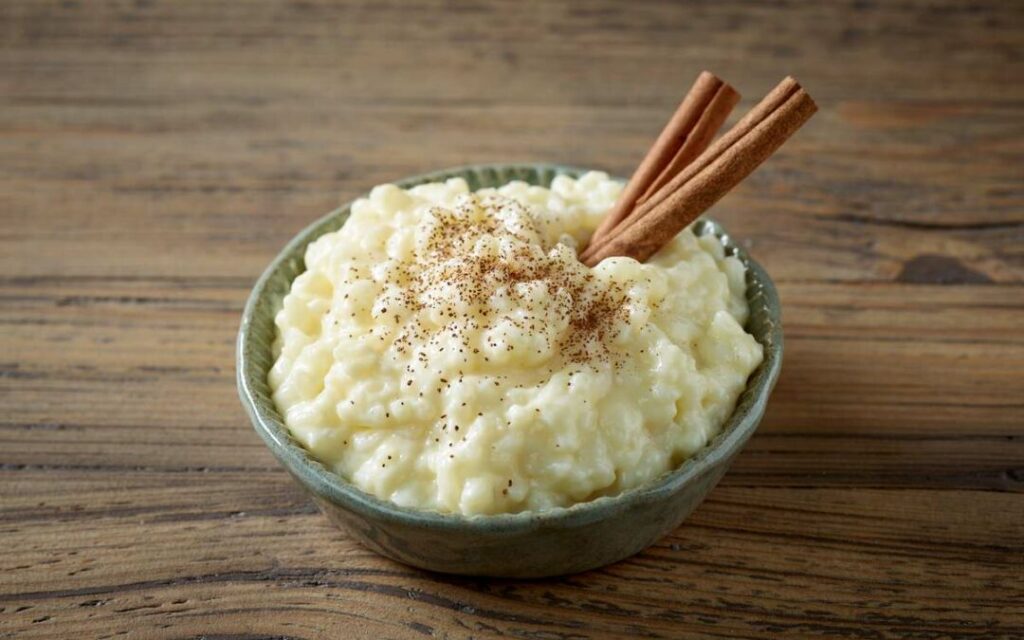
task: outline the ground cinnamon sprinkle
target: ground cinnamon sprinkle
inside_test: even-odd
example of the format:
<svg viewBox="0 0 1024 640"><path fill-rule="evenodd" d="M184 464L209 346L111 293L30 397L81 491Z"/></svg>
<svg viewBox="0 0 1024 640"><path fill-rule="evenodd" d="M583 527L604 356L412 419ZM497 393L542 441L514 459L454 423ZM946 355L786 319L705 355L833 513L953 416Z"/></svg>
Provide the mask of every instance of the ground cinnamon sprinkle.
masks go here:
<svg viewBox="0 0 1024 640"><path fill-rule="evenodd" d="M617 323L625 319L628 296L620 284L603 282L574 258L562 259L539 241L530 209L512 200L500 197L469 195L453 209L431 208L429 233L417 250L418 261L404 265L386 283L402 291L394 310L396 327L401 321L398 308L408 321L392 344L399 353L404 353L415 344L430 344L438 336L455 339L464 361L479 353L479 343L493 350L501 347L494 336L477 341L472 335L487 336L487 330L500 325L511 326L530 336L546 335L552 312L567 325L556 344L545 345L565 361L578 363L615 360L609 343ZM515 303L512 311L496 308L492 297L505 294ZM424 318L431 309L448 323L438 327ZM497 250L478 250L477 245L480 241L497 243ZM539 286L544 294L542 301L529 296L528 292ZM515 350L514 341L506 341L505 350ZM422 351L416 355L421 364L428 360ZM527 285L526 296L518 285Z"/></svg>

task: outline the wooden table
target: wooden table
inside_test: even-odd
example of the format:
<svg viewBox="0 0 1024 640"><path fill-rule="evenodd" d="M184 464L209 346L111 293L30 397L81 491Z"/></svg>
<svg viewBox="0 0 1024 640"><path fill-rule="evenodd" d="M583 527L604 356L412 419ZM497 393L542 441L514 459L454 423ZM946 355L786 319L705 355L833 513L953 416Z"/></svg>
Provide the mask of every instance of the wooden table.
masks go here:
<svg viewBox="0 0 1024 640"><path fill-rule="evenodd" d="M394 2L338 5L315 2L9 2L0 5L0 149L0 637L35 638L454 638L781 637L1022 637L1024 625L1024 7L1020 2L701 4ZM234 391L234 339L244 298L265 264L296 231L337 204L389 179L460 163L508 160L562 161L628 174L700 68L712 69L744 92L743 111L787 73L801 79L822 110L783 150L713 210L775 276L783 298L787 339L785 367L763 426L709 500L677 531L630 561L581 575L534 582L432 576L377 557L331 526L276 464L245 418Z"/></svg>

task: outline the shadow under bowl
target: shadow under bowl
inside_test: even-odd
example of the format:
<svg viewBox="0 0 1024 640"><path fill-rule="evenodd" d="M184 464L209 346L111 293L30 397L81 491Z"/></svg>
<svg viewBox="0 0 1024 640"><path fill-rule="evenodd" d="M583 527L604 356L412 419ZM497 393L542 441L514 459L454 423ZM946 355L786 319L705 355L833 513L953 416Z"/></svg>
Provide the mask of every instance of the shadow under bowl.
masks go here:
<svg viewBox="0 0 1024 640"><path fill-rule="evenodd" d="M342 226L350 213L347 204L313 223L291 240L258 280L245 306L237 342L237 381L240 398L256 430L278 460L331 520L372 550L400 562L433 571L456 574L526 578L569 574L607 565L637 553L680 525L719 481L759 423L781 368L783 341L778 295L767 273L712 220L700 220L693 226L697 234L713 233L722 240L728 253L739 257L747 267L747 298L751 312L746 328L764 347L764 361L751 377L734 410L717 437L679 467L636 489L568 507L542 511L472 517L403 508L365 493L315 460L292 438L272 400L266 377L273 363L271 348L275 334L274 317L294 278L304 270L303 252L311 241ZM546 164L509 164L460 167L396 181L403 188L454 177L464 177L472 190L503 185L513 179L548 187L556 175L580 176L584 169Z"/></svg>

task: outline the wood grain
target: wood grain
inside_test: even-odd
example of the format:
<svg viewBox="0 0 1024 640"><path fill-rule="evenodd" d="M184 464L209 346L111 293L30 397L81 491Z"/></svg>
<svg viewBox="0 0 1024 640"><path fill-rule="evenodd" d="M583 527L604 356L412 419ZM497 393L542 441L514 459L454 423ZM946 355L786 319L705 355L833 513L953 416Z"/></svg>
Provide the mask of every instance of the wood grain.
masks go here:
<svg viewBox="0 0 1024 640"><path fill-rule="evenodd" d="M0 10L0 638L557 638L685 637L1007 638L1024 636L1024 79L1024 5L1010 2L663 3L287 2L99 2L10 0ZM748 96L760 96L786 73L801 79L822 109L813 121L713 211L777 278L785 311L787 362L764 424L711 498L679 529L637 558L582 575L530 583L428 575L379 558L345 537L314 510L253 434L234 394L233 347L241 304L260 270L292 234L322 213L382 181L460 163L511 160L566 162L628 175L696 73L707 67Z"/></svg>

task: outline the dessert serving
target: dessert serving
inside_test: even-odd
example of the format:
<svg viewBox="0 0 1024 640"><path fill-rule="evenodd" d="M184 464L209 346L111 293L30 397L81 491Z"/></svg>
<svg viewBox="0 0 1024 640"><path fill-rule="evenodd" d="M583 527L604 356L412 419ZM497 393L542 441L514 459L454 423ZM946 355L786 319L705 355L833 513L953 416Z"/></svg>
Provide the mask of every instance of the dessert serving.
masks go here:
<svg viewBox="0 0 1024 640"><path fill-rule="evenodd" d="M755 296L775 297L767 276L718 234L691 231L690 223L761 163L815 112L814 102L788 77L720 139L711 141L740 97L730 86L708 73L702 74L626 186L600 172L574 172L537 182L472 180L487 187L474 190L462 177L377 187L349 207L345 225L325 233L303 232L302 258L276 308L266 356L246 356L252 330L244 318L240 346L240 388L258 427L278 456L316 496L327 490L347 507L321 505L350 528L370 518L398 538L381 541L372 528L355 530L368 544L404 561L448 571L536 576L626 555L664 530L661 518L677 523L719 476L758 420L778 369L782 334L765 328L765 311L758 307L757 337L744 329ZM667 499L665 517L644 522L628 545L617 544L604 523L584 535L596 557L575 560L554 549L538 549L537 557L517 564L490 545L468 561L453 553L463 545L492 544L488 538L461 537L443 557L409 556L446 521L422 520L399 514L543 514L662 484L641 503L608 503L649 512ZM335 482L310 470L280 441L253 385L264 385L290 436L319 462L358 489L404 511L382 512ZM756 374L758 393L740 418L743 431L723 441L722 451L684 474L665 475L702 450L722 429L770 348L769 372ZM248 319L277 275L292 270L283 253L260 282L245 312ZM504 536L503 548L530 551L527 520ZM580 535L587 518L567 520L548 536ZM660 475L692 483L692 487L653 483ZM559 564L548 566L540 555L553 553ZM481 570L483 557L498 562Z"/></svg>
<svg viewBox="0 0 1024 640"><path fill-rule="evenodd" d="M560 175L548 189L517 182L472 193L461 178L403 189L384 184L354 203L347 225L314 241L306 250L306 270L294 282L278 316L277 358L269 378L275 401L293 435L319 460L366 492L403 506L473 515L564 507L638 486L672 468L706 444L729 415L751 372L762 360L762 347L742 328L747 316L743 263L725 255L718 238L682 232L645 265L631 258L609 258L592 269L577 260L577 252L618 197L621 184L593 171L576 180Z"/></svg>

